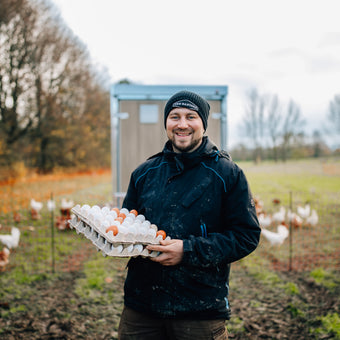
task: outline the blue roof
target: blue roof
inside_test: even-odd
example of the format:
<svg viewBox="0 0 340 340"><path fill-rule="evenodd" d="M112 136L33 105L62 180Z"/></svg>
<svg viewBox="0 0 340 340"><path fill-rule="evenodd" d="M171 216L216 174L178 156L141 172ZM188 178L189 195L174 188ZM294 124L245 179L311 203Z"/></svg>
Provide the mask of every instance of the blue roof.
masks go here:
<svg viewBox="0 0 340 340"><path fill-rule="evenodd" d="M226 97L228 93L228 86L212 85L147 85L125 84L115 84L111 86L111 95L119 100L167 100L175 93L182 90L188 90L199 94L203 97L208 100L220 100L220 101Z"/></svg>

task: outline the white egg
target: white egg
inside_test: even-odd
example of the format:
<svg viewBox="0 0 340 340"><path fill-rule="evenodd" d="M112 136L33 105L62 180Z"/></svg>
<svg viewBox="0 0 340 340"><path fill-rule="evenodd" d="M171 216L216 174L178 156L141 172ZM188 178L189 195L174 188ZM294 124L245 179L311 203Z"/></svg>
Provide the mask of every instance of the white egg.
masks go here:
<svg viewBox="0 0 340 340"><path fill-rule="evenodd" d="M122 244L114 245L112 243L111 247L111 251L114 250L117 252L115 253L121 253L123 249L123 245Z"/></svg>
<svg viewBox="0 0 340 340"><path fill-rule="evenodd" d="M100 230L105 233L107 228L112 224L108 223L110 222L106 220L103 220L100 225Z"/></svg>
<svg viewBox="0 0 340 340"><path fill-rule="evenodd" d="M103 215L100 213L96 213L93 215L94 219L93 217L93 222L94 222L96 226L100 226L101 223L103 219Z"/></svg>
<svg viewBox="0 0 340 340"><path fill-rule="evenodd" d="M106 206L104 206L101 210L101 211L103 215L107 215L110 211L110 209Z"/></svg>
<svg viewBox="0 0 340 340"><path fill-rule="evenodd" d="M117 215L116 211L112 210L107 214L115 218L117 218L118 215Z"/></svg>
<svg viewBox="0 0 340 340"><path fill-rule="evenodd" d="M135 234L133 235L137 234L137 230L138 230L136 226L134 224L130 224L132 225L129 225L128 230L130 234Z"/></svg>
<svg viewBox="0 0 340 340"><path fill-rule="evenodd" d="M101 212L101 208L97 205L95 205L91 207L91 212L95 212L100 213Z"/></svg>
<svg viewBox="0 0 340 340"><path fill-rule="evenodd" d="M111 215L109 214L105 216L105 220L109 222L111 225L115 220L115 218Z"/></svg>
<svg viewBox="0 0 340 340"><path fill-rule="evenodd" d="M156 237L156 230L152 229L154 228L149 228L148 231L148 235L153 236L151 237Z"/></svg>
<svg viewBox="0 0 340 340"><path fill-rule="evenodd" d="M118 227L118 232L124 234L128 234L128 228L126 226L120 225Z"/></svg>
<svg viewBox="0 0 340 340"><path fill-rule="evenodd" d="M127 217L124 219L124 223L128 224L126 225L131 225L134 221L131 217Z"/></svg>
<svg viewBox="0 0 340 340"><path fill-rule="evenodd" d="M157 232L158 231L158 227L154 224L151 224L149 228L152 229L153 229Z"/></svg>
<svg viewBox="0 0 340 340"><path fill-rule="evenodd" d="M128 217L133 219L134 221L136 217L135 214L131 213L130 212L127 216L126 214L127 219Z"/></svg>
<svg viewBox="0 0 340 340"><path fill-rule="evenodd" d="M82 214L87 215L87 214L91 208L88 204L86 204L82 206L80 210Z"/></svg>
<svg viewBox="0 0 340 340"><path fill-rule="evenodd" d="M138 219L135 219L134 222L135 225L136 223L139 227L142 223L142 221Z"/></svg>
<svg viewBox="0 0 340 340"><path fill-rule="evenodd" d="M130 253L133 251L134 245L135 244L131 244L127 247L126 248L127 252Z"/></svg>
<svg viewBox="0 0 340 340"><path fill-rule="evenodd" d="M151 224L149 221L145 221L142 223L142 227L143 226L147 228L149 228Z"/></svg>
<svg viewBox="0 0 340 340"><path fill-rule="evenodd" d="M148 233L148 228L144 226L142 226L138 228L138 233L142 235L147 235Z"/></svg>
<svg viewBox="0 0 340 340"><path fill-rule="evenodd" d="M126 217L129 213L129 210L125 208L121 208L123 209L120 209L120 213L126 214L125 215Z"/></svg>
<svg viewBox="0 0 340 340"><path fill-rule="evenodd" d="M145 216L141 214L139 215L137 215L136 220L140 220L142 222L146 221L145 220Z"/></svg>
<svg viewBox="0 0 340 340"><path fill-rule="evenodd" d="M134 250L138 252L139 253L141 253L143 250L143 245L141 244L135 244L134 246Z"/></svg>

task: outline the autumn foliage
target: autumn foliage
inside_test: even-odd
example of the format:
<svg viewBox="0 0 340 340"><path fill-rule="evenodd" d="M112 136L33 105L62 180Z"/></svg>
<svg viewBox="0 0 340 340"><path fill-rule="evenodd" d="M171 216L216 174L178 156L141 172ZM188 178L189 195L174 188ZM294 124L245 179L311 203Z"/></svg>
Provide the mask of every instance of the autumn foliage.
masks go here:
<svg viewBox="0 0 340 340"><path fill-rule="evenodd" d="M46 0L35 1L25 0L6 0L1 2L0 27L0 168L0 180L19 177L21 169L35 169L40 173L48 173L58 168L75 168L79 170L108 167L110 163L110 129L109 82L105 73L96 69L92 63L87 49L83 44L63 22L55 7Z"/></svg>

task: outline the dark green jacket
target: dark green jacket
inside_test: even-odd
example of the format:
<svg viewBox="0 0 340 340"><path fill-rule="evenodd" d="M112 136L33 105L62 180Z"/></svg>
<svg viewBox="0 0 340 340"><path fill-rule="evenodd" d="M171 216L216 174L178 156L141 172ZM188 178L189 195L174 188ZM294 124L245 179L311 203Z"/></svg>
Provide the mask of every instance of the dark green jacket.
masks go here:
<svg viewBox="0 0 340 340"><path fill-rule="evenodd" d="M125 284L125 304L135 310L161 317L212 319L229 317L229 306L228 299L230 263L239 260L255 250L259 242L260 232L253 199L243 172L230 158L227 153L221 151L205 136L202 145L192 153L174 153L171 149L171 143L167 142L162 152L152 157L138 167L132 174L128 190L122 206L128 209L135 209L148 220L164 230L173 239L183 239L184 255L181 263L175 266L164 266L142 257L133 258L129 261L127 278Z"/></svg>

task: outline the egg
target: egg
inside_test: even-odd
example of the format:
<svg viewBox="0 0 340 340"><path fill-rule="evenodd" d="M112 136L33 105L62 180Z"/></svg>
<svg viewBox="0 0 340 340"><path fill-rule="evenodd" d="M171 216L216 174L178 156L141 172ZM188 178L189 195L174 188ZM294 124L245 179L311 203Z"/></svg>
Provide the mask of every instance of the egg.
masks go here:
<svg viewBox="0 0 340 340"><path fill-rule="evenodd" d="M97 205L95 205L91 207L91 212L100 213L101 213L101 208Z"/></svg>
<svg viewBox="0 0 340 340"><path fill-rule="evenodd" d="M136 214L130 213L125 217L128 218L132 218L130 219L135 220L136 216L134 215Z"/></svg>
<svg viewBox="0 0 340 340"><path fill-rule="evenodd" d="M139 214L138 213L135 209L131 209L133 210L130 210L130 213L134 215L135 217Z"/></svg>
<svg viewBox="0 0 340 340"><path fill-rule="evenodd" d="M81 213L85 216L87 216L88 213L91 208L88 204L86 204L82 206L80 210Z"/></svg>
<svg viewBox="0 0 340 340"><path fill-rule="evenodd" d="M113 218L117 218L118 216L117 212L115 210L111 210L108 214L107 216L112 216Z"/></svg>
<svg viewBox="0 0 340 340"><path fill-rule="evenodd" d="M149 228L148 231L148 235L149 235L154 238L156 237L156 230L152 228Z"/></svg>
<svg viewBox="0 0 340 340"><path fill-rule="evenodd" d="M123 250L123 246L122 244L118 244L116 245L112 244L111 247L110 251L113 251L118 254L122 252Z"/></svg>
<svg viewBox="0 0 340 340"><path fill-rule="evenodd" d="M159 230L158 232L157 230L156 237L161 236L163 240L166 238L166 232L163 230Z"/></svg>
<svg viewBox="0 0 340 340"><path fill-rule="evenodd" d="M132 252L134 248L134 244L131 244L129 245L125 248L128 253L131 253Z"/></svg>
<svg viewBox="0 0 340 340"><path fill-rule="evenodd" d="M130 217L126 217L124 220L124 223L128 225L134 224L133 223L134 221L135 220Z"/></svg>
<svg viewBox="0 0 340 340"><path fill-rule="evenodd" d="M121 208L123 209L120 209L120 213L123 213L126 217L129 213L129 210L125 208Z"/></svg>
<svg viewBox="0 0 340 340"><path fill-rule="evenodd" d="M118 234L119 230L117 226L116 225L112 225L110 226L106 229L106 233L109 233L107 232L112 231L114 237L115 236Z"/></svg>
<svg viewBox="0 0 340 340"><path fill-rule="evenodd" d="M141 215L136 216L136 220L140 220L142 222L146 221L145 220L145 216L140 214Z"/></svg>
<svg viewBox="0 0 340 340"><path fill-rule="evenodd" d="M148 228L152 225L151 224L149 221L144 221L143 223L142 221L142 226Z"/></svg>
<svg viewBox="0 0 340 340"><path fill-rule="evenodd" d="M105 220L109 222L110 224L114 224L112 223L116 220L115 219L112 215L109 214L105 216Z"/></svg>
<svg viewBox="0 0 340 340"><path fill-rule="evenodd" d="M101 210L101 211L103 215L107 215L110 211L110 209L108 207L104 206Z"/></svg>
<svg viewBox="0 0 340 340"><path fill-rule="evenodd" d="M103 220L100 225L100 229L102 232L106 232L106 229L110 226L110 222L107 220Z"/></svg>
<svg viewBox="0 0 340 340"><path fill-rule="evenodd" d="M136 253L141 253L143 250L143 245L141 244L135 244L134 247L134 251L138 252Z"/></svg>

